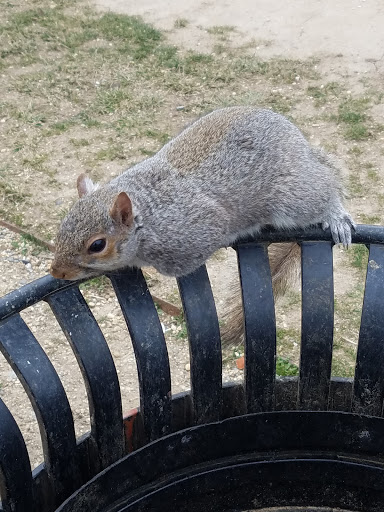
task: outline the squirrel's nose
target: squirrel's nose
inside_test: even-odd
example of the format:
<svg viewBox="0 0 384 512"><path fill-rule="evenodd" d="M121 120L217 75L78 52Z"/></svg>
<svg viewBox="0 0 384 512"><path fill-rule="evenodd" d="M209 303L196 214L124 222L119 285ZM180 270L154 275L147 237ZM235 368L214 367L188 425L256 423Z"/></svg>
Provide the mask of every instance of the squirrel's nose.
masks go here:
<svg viewBox="0 0 384 512"><path fill-rule="evenodd" d="M56 278L59 279L66 279L66 272L52 264L50 270L51 275Z"/></svg>

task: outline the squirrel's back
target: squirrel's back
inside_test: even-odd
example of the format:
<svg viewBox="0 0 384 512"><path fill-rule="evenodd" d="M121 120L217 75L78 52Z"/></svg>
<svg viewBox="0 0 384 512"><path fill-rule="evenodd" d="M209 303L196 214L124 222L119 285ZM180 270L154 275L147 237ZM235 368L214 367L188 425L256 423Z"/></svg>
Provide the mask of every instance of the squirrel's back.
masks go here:
<svg viewBox="0 0 384 512"><path fill-rule="evenodd" d="M135 180L135 188L140 187L142 195L161 208L171 200L174 208L178 205L187 212L190 204L196 201L196 197L209 198L209 204L216 203L218 209L223 205L231 213L229 230L235 233L255 226L268 224L278 227L304 226L313 223L321 222L330 202L336 202L344 195L335 169L328 164L320 152L313 149L296 126L283 116L270 110L251 107L229 107L217 110L198 119L167 144L153 157L139 164L117 180L126 181Z"/></svg>
<svg viewBox="0 0 384 512"><path fill-rule="evenodd" d="M230 244L237 238L247 233L254 233L263 226L269 225L278 228L303 227L319 223L330 227L335 240L350 244L352 220L343 207L343 193L336 170L324 154L312 148L297 127L283 116L269 110L251 107L229 107L212 112L194 122L153 156L129 169L109 183L97 189L83 177L78 184L81 199L63 222L58 237L55 267L57 276L83 276L92 271L106 271L128 266L152 265L161 272L172 275L182 275L197 269L216 249Z"/></svg>

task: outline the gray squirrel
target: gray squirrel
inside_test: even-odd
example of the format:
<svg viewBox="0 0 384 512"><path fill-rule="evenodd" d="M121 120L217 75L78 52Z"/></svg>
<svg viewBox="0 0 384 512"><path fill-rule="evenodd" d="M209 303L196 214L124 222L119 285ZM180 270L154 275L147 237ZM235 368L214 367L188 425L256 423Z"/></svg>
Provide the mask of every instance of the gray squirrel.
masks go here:
<svg viewBox="0 0 384 512"><path fill-rule="evenodd" d="M134 267L151 266L163 274L178 277L196 270L219 248L231 245L239 237L255 234L263 227L270 226L278 229L303 228L317 224L330 228L334 242L349 246L354 222L343 206L343 192L337 168L325 153L310 146L298 128L283 116L266 109L251 107L230 107L213 111L197 120L164 146L158 153L129 169L105 185L96 185L84 173L78 177L77 186L80 198L62 222L57 237L56 250L50 273L56 278L75 280L130 266ZM274 284L285 282L292 266L299 256L292 244L285 244L284 248L271 249L271 266Z"/></svg>

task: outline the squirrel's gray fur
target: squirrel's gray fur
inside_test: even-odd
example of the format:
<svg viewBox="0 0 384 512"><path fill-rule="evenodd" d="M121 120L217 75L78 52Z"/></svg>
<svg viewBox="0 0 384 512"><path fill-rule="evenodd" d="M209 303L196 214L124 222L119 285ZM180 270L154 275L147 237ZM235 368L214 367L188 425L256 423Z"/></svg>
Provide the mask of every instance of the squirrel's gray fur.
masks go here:
<svg viewBox="0 0 384 512"><path fill-rule="evenodd" d="M343 190L335 167L325 153L311 147L297 127L284 117L269 110L247 107L233 107L217 110L197 120L162 148L157 154L134 166L107 184L97 188L83 177L80 186L86 192L74 206L62 223L57 238L56 253L51 272L56 277L76 279L127 266L154 266L161 274L180 276L191 272L201 265L219 248L229 245L242 235L255 233L266 225L281 229L307 226L320 223L325 228L330 227L335 242L350 245L353 222L343 206ZM99 236L109 240L106 249L99 254L89 254L88 241ZM116 199L122 192L126 194L125 205L121 206Z"/></svg>

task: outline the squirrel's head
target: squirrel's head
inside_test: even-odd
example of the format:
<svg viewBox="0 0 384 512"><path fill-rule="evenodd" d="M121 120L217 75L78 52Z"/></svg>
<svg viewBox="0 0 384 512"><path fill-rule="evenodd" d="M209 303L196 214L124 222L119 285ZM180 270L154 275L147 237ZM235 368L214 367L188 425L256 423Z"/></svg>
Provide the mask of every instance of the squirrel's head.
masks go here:
<svg viewBox="0 0 384 512"><path fill-rule="evenodd" d="M125 267L134 258L136 250L136 239L135 234L139 227L133 213L132 203L128 195L124 192L119 192L108 186L99 188L83 173L77 180L77 187L80 199L72 208L62 222L57 235L55 256L51 266L50 273L56 278L70 280L76 280Z"/></svg>

